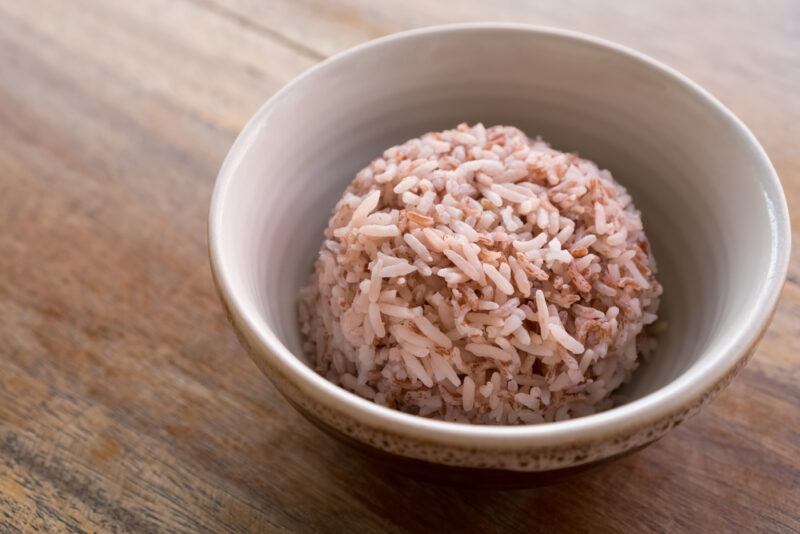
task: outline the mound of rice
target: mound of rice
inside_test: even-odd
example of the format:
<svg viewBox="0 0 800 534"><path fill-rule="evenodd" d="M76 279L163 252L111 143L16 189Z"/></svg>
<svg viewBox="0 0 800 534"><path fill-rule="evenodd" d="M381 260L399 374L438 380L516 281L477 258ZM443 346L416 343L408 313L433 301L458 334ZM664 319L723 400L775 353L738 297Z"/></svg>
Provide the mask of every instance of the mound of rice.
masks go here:
<svg viewBox="0 0 800 534"><path fill-rule="evenodd" d="M428 134L389 149L358 174L336 206L309 285L300 292L299 318L306 350L319 373L331 381L372 401L405 412L452 421L491 424L531 424L582 416L612 406L612 392L630 377L640 356L655 346L642 328L654 322L662 288L654 277L655 266L639 215L625 189L593 162L556 150L512 127L460 124L456 129Z"/></svg>

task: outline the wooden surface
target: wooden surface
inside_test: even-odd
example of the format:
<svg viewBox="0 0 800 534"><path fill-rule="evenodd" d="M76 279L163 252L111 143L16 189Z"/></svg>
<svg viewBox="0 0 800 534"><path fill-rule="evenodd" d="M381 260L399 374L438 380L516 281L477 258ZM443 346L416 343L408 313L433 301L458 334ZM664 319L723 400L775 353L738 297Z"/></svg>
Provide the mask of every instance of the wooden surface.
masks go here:
<svg viewBox="0 0 800 534"><path fill-rule="evenodd" d="M328 55L365 40L402 29L449 21L502 20L556 25L596 34L637 48L677 68L707 87L741 117L761 140L782 177L797 231L800 220L800 4L795 0L761 2L525 2L329 1L319 0L145 0L130 2L79 0L0 0L0 532L31 531L402 531L466 529L489 531L799 531L800 523L800 253L794 252L791 272L775 320L749 366L708 409L645 451L561 486L529 491L480 493L435 487L376 471L293 412L237 344L213 290L206 255L206 213L214 176L236 133L255 108L289 79Z"/></svg>

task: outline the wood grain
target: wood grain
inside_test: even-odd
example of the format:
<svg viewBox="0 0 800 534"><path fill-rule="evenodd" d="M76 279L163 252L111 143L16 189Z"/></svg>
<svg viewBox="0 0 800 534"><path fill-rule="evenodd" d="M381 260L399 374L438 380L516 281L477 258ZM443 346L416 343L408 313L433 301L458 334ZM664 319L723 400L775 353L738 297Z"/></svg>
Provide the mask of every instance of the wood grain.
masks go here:
<svg viewBox="0 0 800 534"><path fill-rule="evenodd" d="M215 173L236 133L257 106L289 79L328 55L369 38L426 24L467 20L508 20L568 27L616 40L666 61L707 87L744 119L764 144L784 182L796 232L800 223L800 154L797 150L800 79L800 4L791 0L764 3L671 1L639 3L557 2L467 2L275 0L146 0L135 2L0 0L0 431L0 531L129 532L409 531L462 529L488 531L800 531L800 253L794 251L790 275L775 320L749 366L707 410L643 452L563 485L530 491L481 493L430 486L376 469L313 428L293 412L240 349L215 296L206 260L205 217Z"/></svg>

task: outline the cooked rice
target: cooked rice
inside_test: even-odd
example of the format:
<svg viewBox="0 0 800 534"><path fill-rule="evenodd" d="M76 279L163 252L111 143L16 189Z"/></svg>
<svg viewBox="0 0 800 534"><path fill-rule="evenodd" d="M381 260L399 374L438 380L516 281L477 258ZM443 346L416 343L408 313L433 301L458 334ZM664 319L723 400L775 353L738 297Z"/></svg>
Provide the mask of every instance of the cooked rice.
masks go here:
<svg viewBox="0 0 800 534"><path fill-rule="evenodd" d="M651 351L655 343L642 329L655 320L662 287L654 278L655 266L638 212L625 189L592 162L551 148L540 139L532 140L514 127L460 124L455 130L431 133L389 149L358 174L336 206L309 285L302 290L299 309L306 350L319 373L331 381L377 403L410 413L452 421L491 424L532 424L586 415L612 406L611 393L629 379L645 349Z"/></svg>

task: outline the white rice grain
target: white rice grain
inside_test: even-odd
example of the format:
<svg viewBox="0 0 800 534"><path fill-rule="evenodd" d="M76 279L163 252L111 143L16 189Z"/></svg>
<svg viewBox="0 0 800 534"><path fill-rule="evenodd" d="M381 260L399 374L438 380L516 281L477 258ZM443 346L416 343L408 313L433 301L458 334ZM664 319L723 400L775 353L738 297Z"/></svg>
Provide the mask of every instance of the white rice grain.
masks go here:
<svg viewBox="0 0 800 534"><path fill-rule="evenodd" d="M561 324L551 322L548 326L550 333L559 344L569 351L575 354L582 354L585 350L583 345L578 341L568 334Z"/></svg>
<svg viewBox="0 0 800 534"><path fill-rule="evenodd" d="M512 285L493 265L484 262L483 266L483 270L486 275L495 285L499 291L507 295L512 295L514 292Z"/></svg>
<svg viewBox="0 0 800 534"><path fill-rule="evenodd" d="M414 324L419 328L421 332L431 340L438 345L450 349L452 346L452 341L423 315L420 315L413 318Z"/></svg>
<svg viewBox="0 0 800 534"><path fill-rule="evenodd" d="M434 382L418 359L406 351L401 351L403 361L407 371L410 376L419 380L427 387L432 387Z"/></svg>
<svg viewBox="0 0 800 534"><path fill-rule="evenodd" d="M462 272L468 277L482 284L486 283L482 273L476 269L463 257L453 250L448 249L444 251L444 255Z"/></svg>
<svg viewBox="0 0 800 534"><path fill-rule="evenodd" d="M353 213L351 224L354 226L358 226L363 223L367 216L375 210L380 200L381 194L380 190L376 189L367 194Z"/></svg>
<svg viewBox="0 0 800 534"><path fill-rule="evenodd" d="M396 225L392 224L393 225L366 225L359 228L359 232L365 236L381 238L386 237L392 237L400 235L400 230Z"/></svg>
<svg viewBox="0 0 800 534"><path fill-rule="evenodd" d="M539 289L537 289L535 296L537 307L537 315L542 339L547 339L549 335L549 313L543 291Z"/></svg>
<svg viewBox="0 0 800 534"><path fill-rule="evenodd" d="M431 254L422 242L417 239L414 235L410 233L406 233L403 237L404 240L409 246L419 257L423 262L429 263L433 261L433 258Z"/></svg>
<svg viewBox="0 0 800 534"><path fill-rule="evenodd" d="M419 177L411 175L413 176L408 176L400 181L393 189L394 194L402 194L416 187L419 182Z"/></svg>
<svg viewBox="0 0 800 534"><path fill-rule="evenodd" d="M474 405L475 395L475 383L470 376L465 376L463 381L462 396L462 405L464 410L468 412L472 410Z"/></svg>
<svg viewBox="0 0 800 534"><path fill-rule="evenodd" d="M479 357L491 358L498 361L505 362L511 360L511 356L500 348L493 345L477 343L470 343L465 346L466 350Z"/></svg>
<svg viewBox="0 0 800 534"><path fill-rule="evenodd" d="M405 261L403 262L383 267L380 274L382 278L391 278L403 276L410 274L416 271L416 267L412 265Z"/></svg>
<svg viewBox="0 0 800 534"><path fill-rule="evenodd" d="M380 306L376 303L370 303L368 311L369 320L371 325L372 330L377 338L383 338L386 334L384 324L381 317Z"/></svg>

